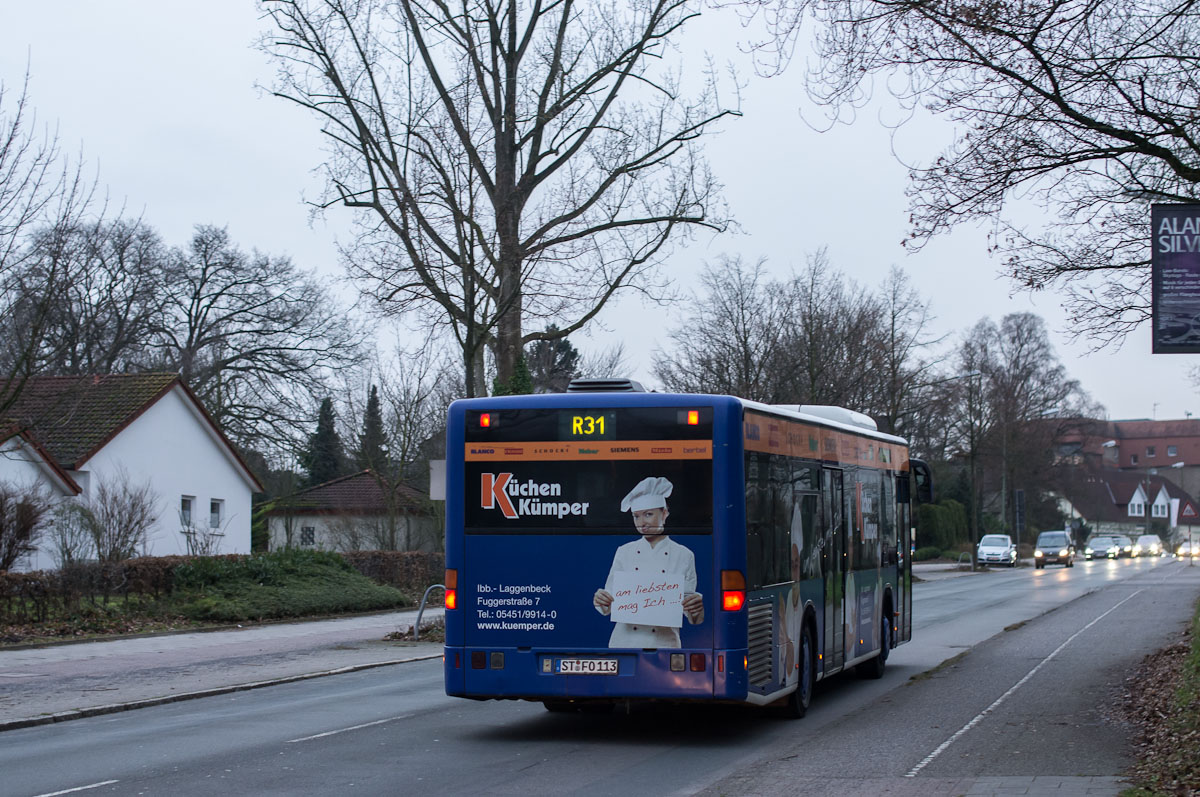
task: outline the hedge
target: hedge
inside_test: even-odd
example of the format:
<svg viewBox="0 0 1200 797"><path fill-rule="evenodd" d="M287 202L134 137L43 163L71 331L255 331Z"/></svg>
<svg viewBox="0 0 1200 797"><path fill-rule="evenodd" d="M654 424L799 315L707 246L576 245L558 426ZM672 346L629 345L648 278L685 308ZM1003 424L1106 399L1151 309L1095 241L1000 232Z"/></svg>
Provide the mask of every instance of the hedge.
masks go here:
<svg viewBox="0 0 1200 797"><path fill-rule="evenodd" d="M918 507L916 522L918 548L935 547L941 550L955 549L959 543L970 542L970 534L965 507L959 502L952 499L948 499L937 504L924 504Z"/></svg>
<svg viewBox="0 0 1200 797"><path fill-rule="evenodd" d="M209 557L183 556L149 557L106 563L97 562L74 564L56 571L0 572L0 624L45 623L52 617L77 611L86 604L102 605L113 599L140 597L155 599L172 594L176 588L198 587L219 582L222 577L249 570L262 583L273 581L280 573L295 572L311 560L354 569L375 582L393 586L417 600L429 585L441 582L444 576L444 555L440 553L382 551L369 551L340 554L321 551L289 550L270 554L234 554Z"/></svg>

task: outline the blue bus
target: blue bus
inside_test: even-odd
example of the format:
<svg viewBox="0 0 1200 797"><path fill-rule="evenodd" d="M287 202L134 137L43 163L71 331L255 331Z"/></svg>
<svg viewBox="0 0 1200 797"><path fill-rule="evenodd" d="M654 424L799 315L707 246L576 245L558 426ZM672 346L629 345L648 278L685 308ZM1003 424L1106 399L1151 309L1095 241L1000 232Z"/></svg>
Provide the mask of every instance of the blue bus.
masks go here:
<svg viewBox="0 0 1200 797"><path fill-rule="evenodd" d="M551 711L603 708L628 701L721 702L773 707L786 716L804 716L817 681L851 669L879 678L891 648L912 638L911 565L912 501L928 500L929 468L910 458L905 440L877 431L870 417L837 407L767 405L728 396L644 392L627 380L577 380L566 393L470 399L453 402L448 413L446 489L446 613L445 682L447 694L466 698L539 700Z"/></svg>

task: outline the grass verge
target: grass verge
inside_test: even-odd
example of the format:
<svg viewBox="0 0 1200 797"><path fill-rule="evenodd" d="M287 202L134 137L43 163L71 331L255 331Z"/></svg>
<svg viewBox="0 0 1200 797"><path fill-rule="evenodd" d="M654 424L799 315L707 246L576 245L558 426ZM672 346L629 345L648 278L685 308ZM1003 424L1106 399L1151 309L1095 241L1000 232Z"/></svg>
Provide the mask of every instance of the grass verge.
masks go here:
<svg viewBox="0 0 1200 797"><path fill-rule="evenodd" d="M176 568L172 593L156 600L141 596L91 603L41 624L26 624L0 627L0 645L27 644L181 630L192 630L226 624L325 616L403 608L415 603L405 592L376 583L362 575L337 554L318 551L286 550L240 558L199 559Z"/></svg>
<svg viewBox="0 0 1200 797"><path fill-rule="evenodd" d="M1136 788L1122 792L1123 797L1146 797L1161 795L1200 795L1200 605L1198 605L1185 640L1148 657L1132 680L1134 685L1127 701L1127 713L1139 730L1136 746L1137 760L1131 772Z"/></svg>
<svg viewBox="0 0 1200 797"><path fill-rule="evenodd" d="M409 606L412 602L408 596L393 587L376 584L356 571L338 554L318 551L286 550L237 560L221 559L203 559L180 566L175 575L176 589L161 608L167 613L198 621L217 622L236 622L379 610Z"/></svg>

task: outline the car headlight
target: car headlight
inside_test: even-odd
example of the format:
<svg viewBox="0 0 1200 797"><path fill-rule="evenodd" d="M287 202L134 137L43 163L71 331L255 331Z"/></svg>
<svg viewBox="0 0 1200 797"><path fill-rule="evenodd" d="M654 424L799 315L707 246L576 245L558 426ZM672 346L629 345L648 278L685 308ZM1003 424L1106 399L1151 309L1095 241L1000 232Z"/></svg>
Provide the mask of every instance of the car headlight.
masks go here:
<svg viewBox="0 0 1200 797"><path fill-rule="evenodd" d="M1086 547L1088 548L1085 548L1085 554L1093 554L1094 550L1090 547Z"/></svg>
<svg viewBox="0 0 1200 797"><path fill-rule="evenodd" d="M1039 549L1040 550L1035 550L1034 554L1035 558L1039 558L1044 556L1044 552Z"/></svg>
<svg viewBox="0 0 1200 797"><path fill-rule="evenodd" d="M1060 557L1064 557L1068 555L1069 553L1068 549L1062 549L1061 551L1060 549L1058 556Z"/></svg>

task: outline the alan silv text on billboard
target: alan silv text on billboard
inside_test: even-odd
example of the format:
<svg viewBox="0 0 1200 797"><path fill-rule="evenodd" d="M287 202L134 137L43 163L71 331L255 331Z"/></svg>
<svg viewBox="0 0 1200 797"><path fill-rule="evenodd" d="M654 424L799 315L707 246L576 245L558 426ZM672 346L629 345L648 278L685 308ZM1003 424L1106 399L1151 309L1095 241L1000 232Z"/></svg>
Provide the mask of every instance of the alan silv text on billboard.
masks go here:
<svg viewBox="0 0 1200 797"><path fill-rule="evenodd" d="M1153 353L1200 353L1200 204L1154 204L1152 208L1152 283Z"/></svg>

